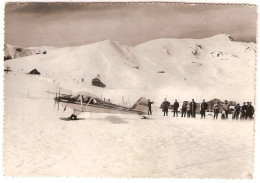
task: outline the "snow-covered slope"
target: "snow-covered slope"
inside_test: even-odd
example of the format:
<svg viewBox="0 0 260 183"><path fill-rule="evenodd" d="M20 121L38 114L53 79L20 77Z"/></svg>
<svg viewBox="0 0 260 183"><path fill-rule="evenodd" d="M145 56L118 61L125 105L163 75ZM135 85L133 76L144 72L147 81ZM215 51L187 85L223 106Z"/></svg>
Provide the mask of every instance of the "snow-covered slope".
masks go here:
<svg viewBox="0 0 260 183"><path fill-rule="evenodd" d="M132 98L132 96L145 96L159 101L166 97L170 100L176 99L185 100L190 100L194 97L198 102L204 98L207 100L214 98L242 101L254 100L255 61L256 47L254 43L244 43L231 41L228 35L222 34L213 37L202 39L176 39L166 38L154 40L133 47L127 46L108 40L78 47L72 47L55 50L51 50L45 55L37 55L6 61L4 64L10 66L13 71L26 73L35 68L44 76L59 82L61 87L71 90L86 90L99 96L102 95L108 98L116 94L118 98L125 97ZM108 87L104 89L91 86L91 80L99 74L102 80ZM85 82L80 82L83 77Z"/></svg>
<svg viewBox="0 0 260 183"><path fill-rule="evenodd" d="M105 41L84 46L54 50L50 50L47 54L24 57L5 61L5 67L9 66L12 71L5 74L4 101L4 127L3 162L5 176L71 176L104 177L166 177L207 178L252 178L254 121L220 120L213 120L211 115L207 112L206 119L192 118L173 118L171 111L166 118L158 107L165 96L171 103L176 97L179 101L195 99L198 103L203 97L207 100L214 98L242 101L254 100L254 82L255 44L234 42L226 35L219 35L211 38L194 40L190 39L160 39L147 42L134 47L125 46L113 41ZM127 114L123 115L91 113L83 113L79 115L80 120L74 121L62 121L59 117L67 117L74 113L72 109L54 108L53 95L44 91L57 91L60 86L62 94L66 89L74 91L84 90L110 100L114 103L120 103L123 99L129 106L142 96L149 98L156 102L152 107L153 115L147 120L141 120L140 116ZM92 86L90 81L98 74L107 87L103 88ZM35 67L42 75L25 75ZM83 77L85 82L80 82Z"/></svg>
<svg viewBox="0 0 260 183"><path fill-rule="evenodd" d="M153 106L153 115L146 120L142 120L138 115L125 114L121 115L108 113L81 113L78 121L62 121L59 117L68 117L73 113L73 109L60 107L59 111L54 106L53 95L46 93L45 89L55 90L55 86L40 76L28 76L24 74L11 72L5 75L5 99L4 130L3 159L4 175L9 176L69 176L92 177L144 177L207 178L252 178L254 121L224 120L214 120L207 112L206 119L195 118L173 118L171 111L167 117L163 116L161 110Z"/></svg>
<svg viewBox="0 0 260 183"><path fill-rule="evenodd" d="M39 54L47 54L47 53L49 50L58 49L53 47L47 46L35 47L21 48L23 47L14 46L9 44L5 44L4 47L4 57L6 60L11 59L13 59L27 56Z"/></svg>

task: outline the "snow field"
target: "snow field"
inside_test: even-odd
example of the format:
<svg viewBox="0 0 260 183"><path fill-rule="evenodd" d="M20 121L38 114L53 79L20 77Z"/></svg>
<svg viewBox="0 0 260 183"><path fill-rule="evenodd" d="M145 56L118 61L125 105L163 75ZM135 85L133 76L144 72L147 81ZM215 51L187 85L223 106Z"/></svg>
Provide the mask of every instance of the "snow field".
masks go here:
<svg viewBox="0 0 260 183"><path fill-rule="evenodd" d="M98 177L182 177L205 178L252 178L253 152L253 121L212 120L208 115L206 120L181 118L173 118L170 112L168 117L164 117L159 109L148 120L141 120L139 115L127 115L84 113L79 115L80 120L74 121L65 121L58 118L69 116L73 111L68 109L64 112L62 106L58 112L54 105L53 96L45 92L45 90L53 91L56 87L52 81L40 76L30 76L13 72L5 75L5 105L4 128L4 174L10 176L75 176Z"/></svg>

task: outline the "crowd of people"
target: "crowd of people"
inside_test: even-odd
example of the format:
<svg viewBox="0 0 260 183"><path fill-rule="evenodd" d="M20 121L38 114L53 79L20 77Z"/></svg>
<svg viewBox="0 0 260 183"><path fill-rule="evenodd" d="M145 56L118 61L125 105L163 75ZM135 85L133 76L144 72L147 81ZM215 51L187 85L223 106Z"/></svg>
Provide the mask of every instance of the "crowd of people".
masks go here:
<svg viewBox="0 0 260 183"><path fill-rule="evenodd" d="M220 105L218 101L215 105L214 103L214 117L212 118L217 119L218 117L218 113L221 112L221 119L228 119L229 114L231 114L232 119L236 119L237 120L239 119L244 120L249 119L253 119L254 113L254 108L251 103L252 102L244 102L242 106L241 107L239 103L235 105L233 110L230 109L230 103L229 105L226 99L224 103L222 106L222 111L220 111Z"/></svg>
<svg viewBox="0 0 260 183"><path fill-rule="evenodd" d="M228 119L229 114L231 114L232 118L237 120L239 119L244 120L249 119L253 119L254 113L254 108L251 103L252 102L244 102L242 106L241 107L239 103L235 105L233 109L231 109L231 105L229 104L227 100L225 100L222 104L219 102L217 100L213 107L213 119L218 119L218 116L220 112L221 114L221 119ZM196 118L196 110L198 106L197 105L193 98L191 102L187 101L184 101L180 109L181 117L194 118ZM165 98L161 105L163 116L168 116L168 113L169 109L173 109L173 117L178 117L179 109L180 106L178 101L176 99L172 106L169 101ZM207 110L208 112L209 106L208 104L204 99L200 105L199 104L200 108L199 110L201 118L205 118L206 114ZM152 115L152 104L155 102L151 102L148 98L148 115Z"/></svg>

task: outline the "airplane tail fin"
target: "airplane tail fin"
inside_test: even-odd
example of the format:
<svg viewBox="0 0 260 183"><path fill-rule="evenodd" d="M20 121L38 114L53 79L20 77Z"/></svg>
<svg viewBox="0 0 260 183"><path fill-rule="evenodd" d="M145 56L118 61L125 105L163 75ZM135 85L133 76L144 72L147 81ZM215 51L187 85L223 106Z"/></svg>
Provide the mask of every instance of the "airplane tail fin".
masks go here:
<svg viewBox="0 0 260 183"><path fill-rule="evenodd" d="M130 110L139 111L141 115L142 114L147 114L148 112L148 102L146 98L145 97L141 97L130 109Z"/></svg>

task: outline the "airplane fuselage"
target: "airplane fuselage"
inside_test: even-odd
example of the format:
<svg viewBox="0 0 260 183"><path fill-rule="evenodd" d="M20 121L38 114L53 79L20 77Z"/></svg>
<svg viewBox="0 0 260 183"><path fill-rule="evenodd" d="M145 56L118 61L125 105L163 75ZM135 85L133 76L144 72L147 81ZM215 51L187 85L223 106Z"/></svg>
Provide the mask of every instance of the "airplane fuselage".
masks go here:
<svg viewBox="0 0 260 183"><path fill-rule="evenodd" d="M64 110L68 107L74 110L74 112L71 116L70 118L72 119L76 119L79 114L83 112L104 113L108 113L129 114L138 114L142 116L146 114L147 114L148 108L147 100L143 97L142 97L130 108L123 106L111 103L103 100L90 94L80 94L72 96L73 95L64 95L60 96L60 93L59 96L54 98L55 101L65 107Z"/></svg>
<svg viewBox="0 0 260 183"><path fill-rule="evenodd" d="M82 112L86 112L103 113L116 113L120 114L131 113L136 113L136 114L140 113L139 111L135 111L130 109L130 108L118 105L112 104L112 103L94 104L89 104L77 102L73 102L60 101L61 105L65 107L68 107L75 110L75 111Z"/></svg>

